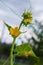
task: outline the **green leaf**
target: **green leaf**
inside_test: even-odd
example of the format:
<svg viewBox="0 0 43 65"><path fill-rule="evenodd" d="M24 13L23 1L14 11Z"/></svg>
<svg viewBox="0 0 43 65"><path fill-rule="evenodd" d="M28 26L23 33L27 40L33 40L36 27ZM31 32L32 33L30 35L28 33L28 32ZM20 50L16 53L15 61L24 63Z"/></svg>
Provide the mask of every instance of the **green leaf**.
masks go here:
<svg viewBox="0 0 43 65"><path fill-rule="evenodd" d="M17 46L14 51L15 52L16 51L18 53L14 54L15 57L19 57L26 58L24 55L25 52L31 52L31 55L27 57L29 58L27 58L33 65L36 64L36 65L39 64L39 59L35 54L33 51L31 46L29 45L31 44L23 44L18 46Z"/></svg>
<svg viewBox="0 0 43 65"><path fill-rule="evenodd" d="M31 47L30 44L23 44L18 46L17 46L14 51L17 51L17 55L20 56L18 55L23 56L25 52L31 52L31 56L36 56Z"/></svg>
<svg viewBox="0 0 43 65"><path fill-rule="evenodd" d="M12 27L10 26L6 23L5 22L3 23L7 26L8 30Z"/></svg>

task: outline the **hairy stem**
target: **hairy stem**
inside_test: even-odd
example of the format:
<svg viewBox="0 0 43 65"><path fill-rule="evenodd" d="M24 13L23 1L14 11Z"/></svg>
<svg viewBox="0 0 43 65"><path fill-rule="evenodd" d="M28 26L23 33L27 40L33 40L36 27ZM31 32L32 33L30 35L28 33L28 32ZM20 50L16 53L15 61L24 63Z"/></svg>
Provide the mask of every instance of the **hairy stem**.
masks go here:
<svg viewBox="0 0 43 65"><path fill-rule="evenodd" d="M13 65L13 56L14 46L15 38L13 38L12 47L11 48L10 59L10 65Z"/></svg>

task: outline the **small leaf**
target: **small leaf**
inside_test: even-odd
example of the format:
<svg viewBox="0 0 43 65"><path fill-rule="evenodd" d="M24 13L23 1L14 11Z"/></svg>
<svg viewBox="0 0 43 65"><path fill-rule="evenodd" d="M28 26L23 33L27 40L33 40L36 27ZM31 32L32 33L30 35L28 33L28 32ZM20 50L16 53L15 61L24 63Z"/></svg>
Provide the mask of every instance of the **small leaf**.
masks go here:
<svg viewBox="0 0 43 65"><path fill-rule="evenodd" d="M10 26L6 23L5 22L3 23L7 26L8 30L12 27Z"/></svg>

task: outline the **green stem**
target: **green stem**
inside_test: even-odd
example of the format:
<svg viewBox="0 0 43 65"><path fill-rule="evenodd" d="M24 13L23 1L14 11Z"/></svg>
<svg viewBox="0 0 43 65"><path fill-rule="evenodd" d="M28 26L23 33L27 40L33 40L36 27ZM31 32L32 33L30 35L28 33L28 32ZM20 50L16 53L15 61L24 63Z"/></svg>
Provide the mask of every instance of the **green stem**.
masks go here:
<svg viewBox="0 0 43 65"><path fill-rule="evenodd" d="M14 43L16 38L13 38L12 47L11 48L10 59L10 65L13 65L13 55L14 47Z"/></svg>
<svg viewBox="0 0 43 65"><path fill-rule="evenodd" d="M19 30L20 29L22 25L22 21L19 26Z"/></svg>

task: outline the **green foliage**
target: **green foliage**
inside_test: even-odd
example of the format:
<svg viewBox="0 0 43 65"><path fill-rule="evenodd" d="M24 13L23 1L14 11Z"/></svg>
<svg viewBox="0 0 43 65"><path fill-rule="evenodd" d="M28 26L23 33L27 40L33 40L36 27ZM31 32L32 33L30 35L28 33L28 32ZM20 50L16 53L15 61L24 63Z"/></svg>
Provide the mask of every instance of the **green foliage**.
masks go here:
<svg viewBox="0 0 43 65"><path fill-rule="evenodd" d="M2 65L5 61L4 60L0 60L0 65Z"/></svg>
<svg viewBox="0 0 43 65"><path fill-rule="evenodd" d="M15 62L14 65L24 65L24 64L17 62L19 63Z"/></svg>
<svg viewBox="0 0 43 65"><path fill-rule="evenodd" d="M32 64L33 64L37 63L35 64L39 63L39 58L36 56L31 47L30 44L23 44L21 45L16 47L14 51L15 52L16 51L18 53L14 54L15 56L16 58L16 56L20 57L25 58L25 56L23 56L25 52L27 52L31 51L31 55L27 58L26 59L30 60Z"/></svg>
<svg viewBox="0 0 43 65"><path fill-rule="evenodd" d="M15 62L14 65L24 65L24 64L17 62ZM0 60L0 65L4 65L3 64L5 61L6 60ZM5 64L5 65L9 65L9 61Z"/></svg>
<svg viewBox="0 0 43 65"><path fill-rule="evenodd" d="M10 49L11 45L4 43L2 44L1 42L0 47L0 55L2 55L9 56L10 52Z"/></svg>
<svg viewBox="0 0 43 65"><path fill-rule="evenodd" d="M17 51L17 54L22 55L25 53L23 52L27 52L33 49L31 47L29 44L23 44L18 46L17 46L14 51L14 52Z"/></svg>

